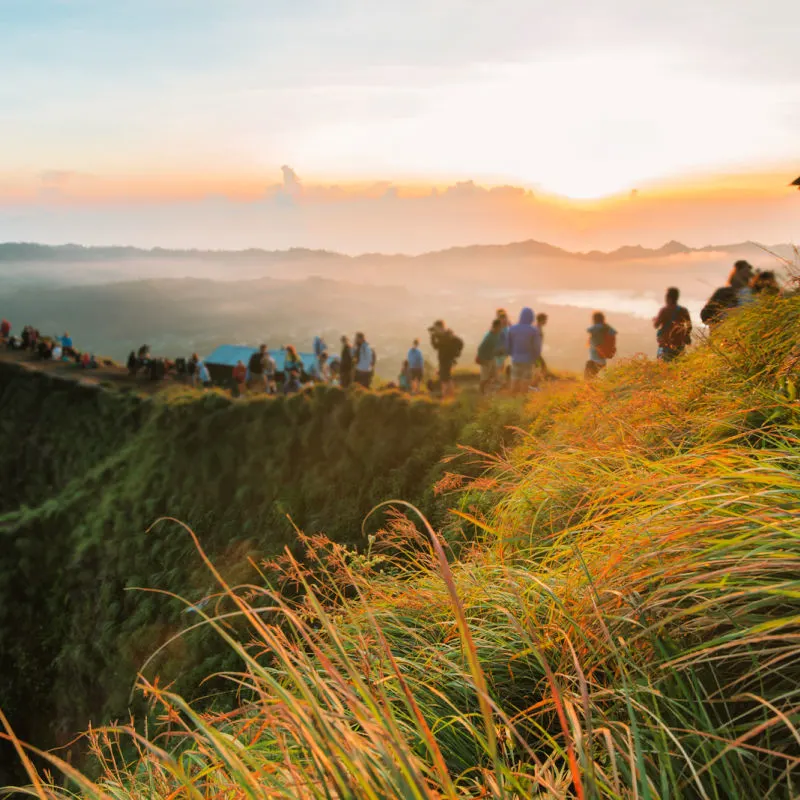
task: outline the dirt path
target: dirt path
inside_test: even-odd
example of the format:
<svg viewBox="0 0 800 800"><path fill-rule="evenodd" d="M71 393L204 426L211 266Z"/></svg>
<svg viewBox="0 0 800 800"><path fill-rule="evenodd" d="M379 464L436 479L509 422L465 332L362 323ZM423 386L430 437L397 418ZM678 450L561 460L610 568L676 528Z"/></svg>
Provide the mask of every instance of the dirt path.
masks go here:
<svg viewBox="0 0 800 800"><path fill-rule="evenodd" d="M15 364L26 370L52 375L87 386L106 387L112 386L122 389L131 389L148 394L152 394L172 385L184 385L174 377L168 377L160 381L150 381L145 377L131 378L126 368L121 366L100 366L96 369L85 369L71 361L67 362L36 359L30 352L2 349L0 353L0 363Z"/></svg>

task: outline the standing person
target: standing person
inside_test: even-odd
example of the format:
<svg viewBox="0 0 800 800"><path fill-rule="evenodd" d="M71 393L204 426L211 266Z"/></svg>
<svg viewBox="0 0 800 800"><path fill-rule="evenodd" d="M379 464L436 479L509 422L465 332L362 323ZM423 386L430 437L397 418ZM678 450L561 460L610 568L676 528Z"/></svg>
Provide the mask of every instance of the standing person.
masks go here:
<svg viewBox="0 0 800 800"><path fill-rule="evenodd" d="M722 321L729 310L752 302L753 296L749 284L753 277L753 268L747 261L741 260L736 262L729 276L727 285L716 290L702 310L700 316L702 322L712 328Z"/></svg>
<svg viewBox="0 0 800 800"><path fill-rule="evenodd" d="M496 318L491 325L490 331L486 333L478 348L476 360L480 367L480 392L485 395L487 389L494 381L497 375L497 354L503 346L502 339L502 322L501 318Z"/></svg>
<svg viewBox="0 0 800 800"><path fill-rule="evenodd" d="M324 384L329 384L331 380L331 370L328 358L328 353L323 350L319 357L317 372L317 379Z"/></svg>
<svg viewBox="0 0 800 800"><path fill-rule="evenodd" d="M267 380L265 371L266 365L266 360L268 357L266 344L261 344L258 351L254 352L250 357L247 368L249 374L248 389L259 390L263 392L267 392Z"/></svg>
<svg viewBox="0 0 800 800"><path fill-rule="evenodd" d="M496 358L496 374L501 382L505 382L505 375L506 361L509 353L508 346L508 333L510 326L510 319L507 312L503 307L496 310L496 318L500 320L501 324L500 331L500 346Z"/></svg>
<svg viewBox="0 0 800 800"><path fill-rule="evenodd" d="M437 320L429 330L431 337L431 345L438 353L439 370L442 398L453 396L455 392L452 374L453 368L463 349L463 342L451 329L447 328L443 320Z"/></svg>
<svg viewBox="0 0 800 800"><path fill-rule="evenodd" d="M536 326L539 330L540 334L541 348L542 354L544 347L544 328L547 323L549 318L546 313L540 313L536 315ZM543 376L546 377L552 377L541 352L538 362L535 366L539 367Z"/></svg>
<svg viewBox="0 0 800 800"><path fill-rule="evenodd" d="M589 334L589 358L585 367L585 376L587 380L594 378L607 364L607 360L613 358L616 354L616 341L617 331L607 324L603 312L595 312L592 317L593 323L587 330Z"/></svg>
<svg viewBox="0 0 800 800"><path fill-rule="evenodd" d="M197 365L196 378L197 376L197 385L203 388L208 388L212 386L211 376L207 367L203 361L199 361Z"/></svg>
<svg viewBox="0 0 800 800"><path fill-rule="evenodd" d="M68 332L65 331L63 335L60 340L62 348L64 355L69 356L74 356L75 352L73 348L73 341Z"/></svg>
<svg viewBox="0 0 800 800"><path fill-rule="evenodd" d="M0 339L4 340L8 338L10 334L11 329L11 325L9 321L4 318L0 324Z"/></svg>
<svg viewBox="0 0 800 800"><path fill-rule="evenodd" d="M416 394L419 390L424 374L424 359L419 346L420 344L419 339L414 339L412 346L409 350L407 355L408 373L411 394Z"/></svg>
<svg viewBox="0 0 800 800"><path fill-rule="evenodd" d="M541 332L534 324L535 318L534 311L529 307L524 307L520 314L519 322L508 329L508 348L511 358L511 369L512 391L516 393L525 392L530 387L533 376L534 365L538 363L541 356Z"/></svg>
<svg viewBox="0 0 800 800"><path fill-rule="evenodd" d="M374 352L366 340L363 332L356 332L353 356L355 368L354 381L368 390L371 386L375 363L375 357Z"/></svg>
<svg viewBox="0 0 800 800"><path fill-rule="evenodd" d="M233 370L232 374L235 392L235 396L241 396L245 393L246 389L247 368L241 359L239 360Z"/></svg>
<svg viewBox="0 0 800 800"><path fill-rule="evenodd" d="M339 364L339 377L341 388L348 388L352 381L353 361L353 352L348 337L343 335L341 338L342 349Z"/></svg>
<svg viewBox="0 0 800 800"><path fill-rule="evenodd" d="M658 346L657 359L668 362L680 356L691 342L692 323L688 310L678 304L680 293L678 288L671 287L666 291L665 304L653 321L656 332Z"/></svg>
<svg viewBox="0 0 800 800"><path fill-rule="evenodd" d="M754 297L761 295L776 295L780 294L780 287L778 283L774 272L770 270L766 271L759 271L751 281L751 289Z"/></svg>

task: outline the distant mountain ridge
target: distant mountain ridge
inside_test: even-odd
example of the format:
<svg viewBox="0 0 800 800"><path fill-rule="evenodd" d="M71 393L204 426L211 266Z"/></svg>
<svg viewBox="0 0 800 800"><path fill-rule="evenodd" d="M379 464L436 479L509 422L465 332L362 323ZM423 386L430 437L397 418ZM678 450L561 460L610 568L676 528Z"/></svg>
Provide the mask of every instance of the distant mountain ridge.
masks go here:
<svg viewBox="0 0 800 800"><path fill-rule="evenodd" d="M161 258L199 260L276 261L322 259L342 260L383 259L419 259L452 260L478 257L523 258L527 257L566 258L593 261L637 260L709 252L725 252L734 255L758 250L786 256L792 253L791 245L783 244L767 247L751 241L722 245L710 245L695 249L673 240L658 248L647 248L640 245L626 245L611 251L572 252L550 244L531 239L500 245L479 245L459 246L417 255L369 253L353 256L322 249L294 248L286 250L268 250L257 248L238 250L213 250L154 248L149 249L130 246L86 246L75 244L51 245L23 242L0 242L0 262L49 261L75 262Z"/></svg>

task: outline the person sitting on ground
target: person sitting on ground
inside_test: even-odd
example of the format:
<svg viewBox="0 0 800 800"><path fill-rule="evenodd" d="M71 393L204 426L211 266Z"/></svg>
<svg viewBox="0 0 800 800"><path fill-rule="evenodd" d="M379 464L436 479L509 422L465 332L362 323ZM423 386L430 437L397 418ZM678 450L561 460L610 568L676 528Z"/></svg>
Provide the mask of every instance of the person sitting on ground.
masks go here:
<svg viewBox="0 0 800 800"><path fill-rule="evenodd" d="M657 358L662 361L669 362L680 356L691 342L692 323L688 310L678 304L680 293L678 288L670 287L667 291L664 305L652 322L657 330L656 334L658 347Z"/></svg>
<svg viewBox="0 0 800 800"><path fill-rule="evenodd" d="M375 364L375 355L373 350L366 340L365 335L361 332L357 332L355 336L353 359L355 369L354 376L354 382L360 385L367 389L371 387Z"/></svg>
<svg viewBox="0 0 800 800"><path fill-rule="evenodd" d="M452 371L463 349L463 341L448 328L443 320L436 320L429 330L432 348L437 351L439 366L439 376L441 384L441 394L442 398L452 397L455 392Z"/></svg>
<svg viewBox="0 0 800 800"><path fill-rule="evenodd" d="M48 360L52 358L52 344L45 340L39 340L37 345L36 353L38 358L44 360Z"/></svg>
<svg viewBox="0 0 800 800"><path fill-rule="evenodd" d="M302 387L300 376L300 370L293 368L284 372L284 376L283 391L284 395L290 395L301 391Z"/></svg>
<svg viewBox="0 0 800 800"><path fill-rule="evenodd" d="M411 395L419 392L424 373L424 358L419 346L420 344L419 339L414 339L412 346L407 353L408 374Z"/></svg>
<svg viewBox="0 0 800 800"><path fill-rule="evenodd" d="M63 354L63 349L60 343L57 339L51 350L50 358L55 361L61 361Z"/></svg>
<svg viewBox="0 0 800 800"><path fill-rule="evenodd" d="M594 312L592 318L593 324L586 330L589 334L589 359L585 366L585 378L589 380L595 377L606 365L608 360L616 356L616 341L617 331L608 325L602 312Z"/></svg>
<svg viewBox="0 0 800 800"><path fill-rule="evenodd" d="M0 339L4 340L8 338L10 334L11 329L11 325L9 321L4 318L0 323Z"/></svg>
<svg viewBox="0 0 800 800"><path fill-rule="evenodd" d="M712 328L721 322L729 311L736 307L749 304L753 299L749 284L753 276L753 268L747 261L741 260L736 262L729 276L727 285L716 290L702 310L700 316L702 322Z"/></svg>
<svg viewBox="0 0 800 800"><path fill-rule="evenodd" d="M502 334L503 321L497 317L491 324L490 331L486 333L478 348L476 362L480 367L480 394L485 394L490 385L495 381L497 374L497 353L503 347Z"/></svg>
<svg viewBox="0 0 800 800"><path fill-rule="evenodd" d="M757 272L751 282L751 289L754 296L765 295L779 295L781 291L774 272L770 270Z"/></svg>
<svg viewBox="0 0 800 800"><path fill-rule="evenodd" d="M81 356L80 361L81 368L88 369L92 359L91 354L85 351Z"/></svg>
<svg viewBox="0 0 800 800"><path fill-rule="evenodd" d="M512 389L513 393L524 393L532 386L534 366L539 362L542 347L540 330L534 325L535 317L534 311L529 307L524 307L521 311L519 321L516 325L511 326L508 331L508 348L511 358L511 369Z"/></svg>
<svg viewBox="0 0 800 800"><path fill-rule="evenodd" d="M542 352L544 348L544 329L549 319L548 315L545 313L540 313L536 315L536 327L539 329ZM547 378L551 378L555 377L551 374L541 353L538 362L535 366L539 368L543 377Z"/></svg>
<svg viewBox="0 0 800 800"><path fill-rule="evenodd" d="M246 390L247 368L242 360L238 360L232 371L233 384L235 396L240 396L244 394Z"/></svg>
<svg viewBox="0 0 800 800"><path fill-rule="evenodd" d="M397 385L401 391L410 393L412 389L412 383L410 375L409 359L405 359L403 363L398 378L398 383Z"/></svg>
<svg viewBox="0 0 800 800"><path fill-rule="evenodd" d="M353 365L353 351L351 345L347 336L343 335L341 338L342 349L339 362L339 378L341 387L345 389L348 388L352 381Z"/></svg>

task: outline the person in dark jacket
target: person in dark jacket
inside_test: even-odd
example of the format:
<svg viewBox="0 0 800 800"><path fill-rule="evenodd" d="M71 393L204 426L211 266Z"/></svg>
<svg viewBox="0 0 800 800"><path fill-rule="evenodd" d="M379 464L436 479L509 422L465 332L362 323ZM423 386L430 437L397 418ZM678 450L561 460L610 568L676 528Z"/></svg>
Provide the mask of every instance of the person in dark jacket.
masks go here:
<svg viewBox="0 0 800 800"><path fill-rule="evenodd" d="M341 336L342 349L339 364L339 380L342 388L348 388L352 381L353 359L352 347L347 336Z"/></svg>
<svg viewBox="0 0 800 800"><path fill-rule="evenodd" d="M541 331L538 327L534 325L535 317L534 311L527 306L521 310L519 322L508 329L508 348L512 363L512 391L517 392L527 391L533 378L533 369L541 357L542 344Z"/></svg>
<svg viewBox="0 0 800 800"><path fill-rule="evenodd" d="M463 342L451 329L447 328L443 320L437 320L429 330L431 337L431 345L437 351L439 366L439 376L441 384L441 394L443 398L452 396L454 392L454 386L452 374L453 368L463 349Z"/></svg>
<svg viewBox="0 0 800 800"><path fill-rule="evenodd" d="M752 302L752 292L749 285L754 273L753 267L745 259L736 262L729 276L727 285L716 290L700 313L702 322L712 328L722 321L728 312L732 309Z"/></svg>
<svg viewBox="0 0 800 800"><path fill-rule="evenodd" d="M657 354L658 359L667 362L671 361L680 356L691 342L692 323L688 310L678 304L680 293L676 287L670 287L666 292L665 304L653 321L654 326L657 330L656 334L658 347Z"/></svg>

